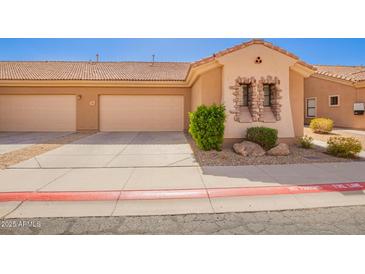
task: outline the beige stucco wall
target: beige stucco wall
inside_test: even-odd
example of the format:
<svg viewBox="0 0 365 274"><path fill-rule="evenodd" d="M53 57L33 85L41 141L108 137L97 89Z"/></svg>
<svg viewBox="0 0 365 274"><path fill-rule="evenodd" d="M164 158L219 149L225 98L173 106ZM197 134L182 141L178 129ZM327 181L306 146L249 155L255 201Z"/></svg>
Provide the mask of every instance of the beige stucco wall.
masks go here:
<svg viewBox="0 0 365 274"><path fill-rule="evenodd" d="M191 103L191 88L158 88L154 87L148 88L142 87L134 88L102 87L0 87L0 94L40 94L38 95L47 94L58 94L56 95L66 94L81 95L81 99L77 101L76 105L77 121L76 120L77 130L99 130L99 95L170 95L180 95L184 96L184 129L188 129L188 112L190 111Z"/></svg>
<svg viewBox="0 0 365 274"><path fill-rule="evenodd" d="M365 129L365 115L353 115L353 104L356 102L365 102L365 88L360 89L334 81L311 76L305 80L305 98L313 97L317 97L317 117L325 117L334 120L335 126L361 129ZM329 95L340 95L340 106L329 107ZM310 119L305 118L305 122L309 123Z"/></svg>
<svg viewBox="0 0 365 274"><path fill-rule="evenodd" d="M195 111L196 110L198 106L202 105L202 82L200 78L199 77L193 85L191 91L191 111Z"/></svg>
<svg viewBox="0 0 365 274"><path fill-rule="evenodd" d="M222 95L222 68L219 67L208 71L199 76L199 77L195 82L192 87L191 102L191 108L193 112L198 106L203 104L208 106L214 104L214 103L219 104L221 103Z"/></svg>
<svg viewBox="0 0 365 274"><path fill-rule="evenodd" d="M225 138L240 138L244 137L246 129L253 126L264 126L278 129L280 138L291 138L295 137L292 115L292 110L290 102L289 90L290 86L289 81L289 67L293 65L296 61L289 57L262 45L254 45L231 53L218 58L219 63L223 65L222 78L222 100L226 107L227 111L227 119L225 133ZM245 77L254 77L258 80L262 77L270 76L280 78L280 87L282 90L282 97L281 102L282 108L281 112L282 120L271 123L256 122L254 123L241 123L234 121L234 115L228 112L233 109L233 98L232 91L229 87L235 84L235 80L238 76ZM259 55L262 60L262 64L255 64L255 60Z"/></svg>
<svg viewBox="0 0 365 274"><path fill-rule="evenodd" d="M291 106L293 123L293 126L295 137L300 137L303 135L304 115L303 117L304 107L303 103L304 93L304 77L296 71L290 70L289 77L289 90L290 90L289 94Z"/></svg>

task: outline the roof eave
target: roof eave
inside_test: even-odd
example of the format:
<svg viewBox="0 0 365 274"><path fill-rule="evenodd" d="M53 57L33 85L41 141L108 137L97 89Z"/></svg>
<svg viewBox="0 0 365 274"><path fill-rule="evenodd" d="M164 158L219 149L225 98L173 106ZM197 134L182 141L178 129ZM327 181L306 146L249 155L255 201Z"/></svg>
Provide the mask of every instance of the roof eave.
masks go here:
<svg viewBox="0 0 365 274"><path fill-rule="evenodd" d="M356 89L357 88L365 88L365 80L362 80L358 82L355 84Z"/></svg>
<svg viewBox="0 0 365 274"><path fill-rule="evenodd" d="M211 62L207 63L197 66L192 66L189 71L188 75L186 79L186 82L188 86L192 86L201 74L202 74L213 69L224 66L217 61L218 60L214 60Z"/></svg>
<svg viewBox="0 0 365 274"><path fill-rule="evenodd" d="M313 77L321 79L327 80L338 83L349 86L356 86L357 84L356 82L346 79L344 79L328 75L316 73L311 76Z"/></svg>
<svg viewBox="0 0 365 274"><path fill-rule="evenodd" d="M312 68L307 67L309 66L303 65L302 63L298 62L297 62L293 64L295 65L290 66L290 69L300 74L301 75L305 78L307 78L315 73L315 70Z"/></svg>
<svg viewBox="0 0 365 274"><path fill-rule="evenodd" d="M80 86L91 87L89 86L98 87L188 87L185 80L178 80L156 81L158 80L150 81L138 81L134 80L120 81L110 81L88 80L0 80L0 86L36 86Z"/></svg>
<svg viewBox="0 0 365 274"><path fill-rule="evenodd" d="M279 47L274 45L271 43L261 39L252 39L252 40L226 49L218 52L214 54L213 55L202 59L193 63L192 62L192 67L197 67L202 65L208 63L215 61L218 58L236 51L255 45L261 45L285 55L297 61L297 63L304 67L306 67L311 70L315 71L315 69L312 65L308 64L303 61L299 59L299 57Z"/></svg>

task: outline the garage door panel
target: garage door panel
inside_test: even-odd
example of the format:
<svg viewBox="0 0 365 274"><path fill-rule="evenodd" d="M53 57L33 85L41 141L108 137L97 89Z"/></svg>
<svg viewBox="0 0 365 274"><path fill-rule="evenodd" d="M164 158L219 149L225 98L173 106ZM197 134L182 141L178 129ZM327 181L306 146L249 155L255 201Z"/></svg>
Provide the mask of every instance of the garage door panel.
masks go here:
<svg viewBox="0 0 365 274"><path fill-rule="evenodd" d="M182 131L184 126L184 101L183 96L149 95L104 95L100 97L100 130L103 131Z"/></svg>
<svg viewBox="0 0 365 274"><path fill-rule="evenodd" d="M76 131L76 98L72 95L0 95L0 131Z"/></svg>

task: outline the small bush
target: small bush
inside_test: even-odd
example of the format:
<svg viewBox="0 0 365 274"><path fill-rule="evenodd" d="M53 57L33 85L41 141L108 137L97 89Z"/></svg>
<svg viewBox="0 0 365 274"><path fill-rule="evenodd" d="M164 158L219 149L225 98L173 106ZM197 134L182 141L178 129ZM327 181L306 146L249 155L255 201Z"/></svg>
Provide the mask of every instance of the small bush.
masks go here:
<svg viewBox="0 0 365 274"><path fill-rule="evenodd" d="M356 138L350 137L331 137L327 142L328 146L327 148L327 152L332 155L346 158L353 157L357 154L361 152L362 148L361 142Z"/></svg>
<svg viewBox="0 0 365 274"><path fill-rule="evenodd" d="M334 123L333 120L325 118L315 118L311 120L309 128L310 127L314 133L329 133L332 131Z"/></svg>
<svg viewBox="0 0 365 274"><path fill-rule="evenodd" d="M263 127L252 127L247 129L246 138L248 140L256 143L260 145L266 150L273 148L276 144L278 137L277 138L278 133L279 132L275 129Z"/></svg>
<svg viewBox="0 0 365 274"><path fill-rule="evenodd" d="M304 135L306 136L304 136L300 138L299 139L299 143L302 148L308 149L312 147L313 138L310 136Z"/></svg>
<svg viewBox="0 0 365 274"><path fill-rule="evenodd" d="M198 107L195 112L190 112L189 115L190 121L189 132L192 136L198 147L203 150L209 150L213 149L220 150L223 142L224 132L224 124L226 116L225 111L225 107L222 105L215 105L209 106L210 107L203 105Z"/></svg>

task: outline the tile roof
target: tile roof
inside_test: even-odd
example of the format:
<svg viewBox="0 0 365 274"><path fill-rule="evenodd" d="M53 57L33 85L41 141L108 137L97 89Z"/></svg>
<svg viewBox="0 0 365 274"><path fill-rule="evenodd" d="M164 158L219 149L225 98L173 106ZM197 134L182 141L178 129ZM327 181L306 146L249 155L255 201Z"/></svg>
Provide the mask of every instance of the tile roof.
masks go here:
<svg viewBox="0 0 365 274"><path fill-rule="evenodd" d="M193 63L192 66L198 66L203 64L208 63L214 60L218 57L220 57L238 50L257 44L260 44L286 55L298 61L298 63L311 69L315 69L312 65L308 64L303 61L299 59L299 57L281 48L261 39L253 39L249 41L226 49L212 55L212 56L205 58L202 59Z"/></svg>
<svg viewBox="0 0 365 274"><path fill-rule="evenodd" d="M182 62L155 62L152 66L152 62L102 62L46 61L21 61L17 62L11 61L0 61L0 80L90 80L113 81L183 81L187 78L190 68L199 66L213 61L217 58L246 47L256 44L260 44L286 55L297 60L301 64L316 71L317 74L350 81L354 82L365 81L365 66L334 66L318 65L312 66L302 61L295 55L266 41L258 39L254 39L248 42L243 43L216 53L211 56L192 63Z"/></svg>
<svg viewBox="0 0 365 274"><path fill-rule="evenodd" d="M83 62L47 61L37 62L0 62L0 79L3 80L95 80L116 81L120 80L129 81L184 81L190 68L190 63L170 62L155 62L152 66L152 62Z"/></svg>
<svg viewBox="0 0 365 274"><path fill-rule="evenodd" d="M354 82L365 81L365 66L339 66L319 65L314 65L317 69L316 73L320 75L323 75L331 77Z"/></svg>

